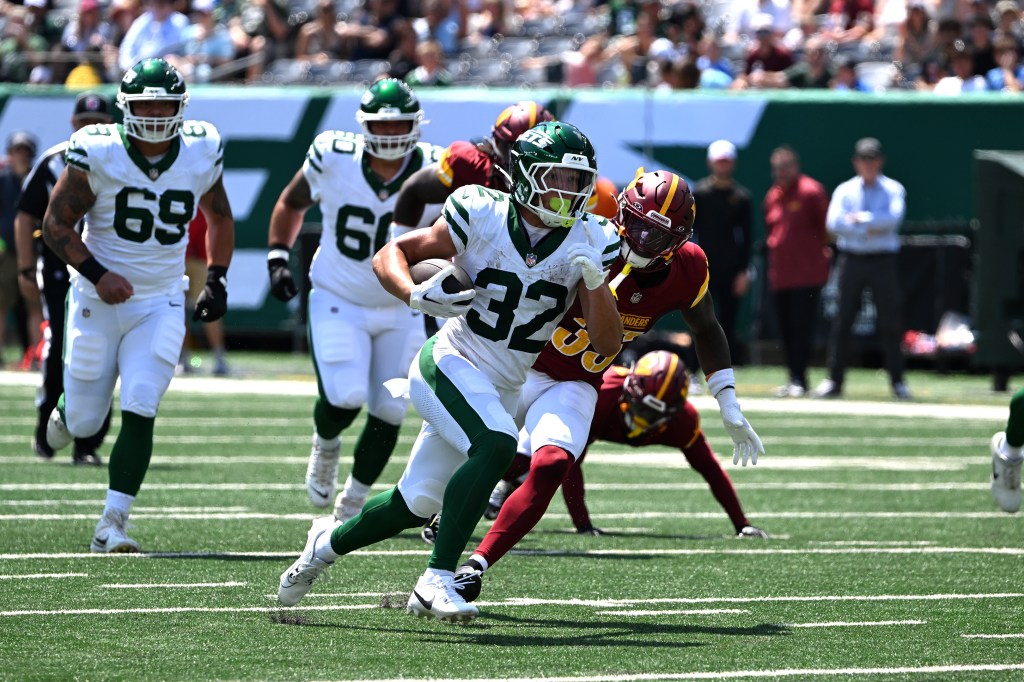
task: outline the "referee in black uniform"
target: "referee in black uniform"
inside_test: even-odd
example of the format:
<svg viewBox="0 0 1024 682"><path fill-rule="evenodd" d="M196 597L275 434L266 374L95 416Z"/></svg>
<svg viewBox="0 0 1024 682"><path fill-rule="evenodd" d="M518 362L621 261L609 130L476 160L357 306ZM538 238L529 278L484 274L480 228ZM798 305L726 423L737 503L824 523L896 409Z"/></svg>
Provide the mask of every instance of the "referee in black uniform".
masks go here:
<svg viewBox="0 0 1024 682"><path fill-rule="evenodd" d="M63 391L63 376L64 306L69 285L67 265L46 246L41 238L40 226L49 202L50 194L65 165L64 157L68 142L64 141L46 150L25 179L15 221L20 289L26 299L41 297L44 315L48 322L48 335L42 367L43 385L36 402L38 414L33 444L35 454L46 461L55 455L46 440L46 427L49 416ZM112 123L110 101L98 93L86 92L77 96L71 122L74 131L95 123ZM72 463L99 466L101 462L96 451L109 429L110 412L99 432L88 438L75 439Z"/></svg>

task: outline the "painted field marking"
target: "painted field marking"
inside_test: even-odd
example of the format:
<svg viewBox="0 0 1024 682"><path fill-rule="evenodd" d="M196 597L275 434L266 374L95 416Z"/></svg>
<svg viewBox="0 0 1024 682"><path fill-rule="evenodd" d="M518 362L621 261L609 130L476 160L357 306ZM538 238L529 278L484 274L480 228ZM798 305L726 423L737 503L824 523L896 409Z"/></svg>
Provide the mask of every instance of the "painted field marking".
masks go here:
<svg viewBox="0 0 1024 682"><path fill-rule="evenodd" d="M972 639L1024 639L1024 633L1009 633L1005 634L962 634L961 637Z"/></svg>
<svg viewBox="0 0 1024 682"><path fill-rule="evenodd" d="M989 490L989 483L974 483L954 482L887 484L828 482L743 482L743 490L818 490L895 492ZM241 483L146 483L145 490L234 491L266 491L305 490L304 483ZM703 491L708 489L707 483L679 483L626 484L622 483L587 483L587 490L640 491ZM0 491L52 491L54 487L52 483L0 483ZM109 487L104 483L61 483L61 491L102 491ZM385 484L375 484L372 488L379 491L393 487Z"/></svg>
<svg viewBox="0 0 1024 682"><path fill-rule="evenodd" d="M673 615L709 615L732 614L747 614L751 611L743 609L682 609L678 610L615 610L595 611L596 615L628 616L634 617Z"/></svg>
<svg viewBox="0 0 1024 682"><path fill-rule="evenodd" d="M802 678L848 676L909 675L932 675L945 673L1024 671L1024 663L1007 664L953 665L906 667L847 668L828 669L824 668L747 670L675 673L653 673L639 674L621 673L567 677L477 678L409 678L360 680L351 682L641 682L659 680L704 680L777 678L790 677Z"/></svg>
<svg viewBox="0 0 1024 682"><path fill-rule="evenodd" d="M80 573L71 572L67 573L48 573L26 574L18 574L0 575L0 580L35 579L55 579L77 577L87 577L88 573Z"/></svg>
<svg viewBox="0 0 1024 682"><path fill-rule="evenodd" d="M781 627L792 628L815 628L838 627L858 627L904 625L918 625L927 624L927 621L919 620L895 620L891 621L839 622L791 623L777 624Z"/></svg>
<svg viewBox="0 0 1024 682"><path fill-rule="evenodd" d="M1007 519L1006 513L994 511L988 512L884 512L780 512L758 511L754 514L758 520L769 519L870 519L875 518L898 519ZM305 512L280 514L265 512L204 512L197 508L185 508L187 511L160 513L164 511L132 513L132 520L196 520L200 521L223 520L250 520L311 521L315 515ZM674 519L719 519L723 517L723 512L636 512L626 513L591 514L592 519L643 520L667 518ZM27 521L78 521L94 519L94 514L13 513L0 515L0 522ZM566 520L570 518L567 513L545 514L547 520Z"/></svg>
<svg viewBox="0 0 1024 682"><path fill-rule="evenodd" d="M114 589L144 589L167 588L206 588L229 587L243 587L249 584L246 582L232 581L228 582L183 583L161 583L139 584L125 584L111 583L98 585L99 588Z"/></svg>

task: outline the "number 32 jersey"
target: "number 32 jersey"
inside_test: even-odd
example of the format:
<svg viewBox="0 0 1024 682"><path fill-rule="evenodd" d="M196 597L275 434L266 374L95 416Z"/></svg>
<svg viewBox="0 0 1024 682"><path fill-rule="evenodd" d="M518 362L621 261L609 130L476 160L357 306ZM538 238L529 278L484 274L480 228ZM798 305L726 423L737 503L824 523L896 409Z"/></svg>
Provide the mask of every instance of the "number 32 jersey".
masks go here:
<svg viewBox="0 0 1024 682"><path fill-rule="evenodd" d="M121 124L98 124L86 126L72 134L66 153L67 165L85 172L96 200L87 213L82 238L89 250L104 267L126 278L132 285L135 298L181 290L189 224L196 214L200 198L208 192L222 174L223 145L218 131L209 123L189 120L184 122L180 135L174 138L168 151L161 159L151 162L132 146ZM86 294L95 295L95 287L73 270L71 282Z"/></svg>
<svg viewBox="0 0 1024 682"><path fill-rule="evenodd" d="M398 192L406 179L425 165L435 162L444 148L420 142L409 155L405 166L396 177L383 183L369 167L370 157L366 150L363 136L342 131L327 131L318 135L310 147L301 170L311 190L311 198L319 203L322 216L322 230L319 247L312 262L310 275L313 285L363 307L391 307L402 303L383 289L372 270L371 257L387 242Z"/></svg>
<svg viewBox="0 0 1024 682"><path fill-rule="evenodd" d="M558 322L574 299L581 276L581 269L569 260L568 251L573 245L590 240L603 254L605 269L615 260L619 249L619 239L615 227L602 217L586 214L569 229L554 228L535 244L531 244L509 195L477 185L467 185L450 195L444 207L444 217L457 252L453 260L466 271L475 283L476 295L466 313L447 322L438 333L438 347L450 346L470 360L499 387L518 390L524 382L528 370L549 339Z"/></svg>

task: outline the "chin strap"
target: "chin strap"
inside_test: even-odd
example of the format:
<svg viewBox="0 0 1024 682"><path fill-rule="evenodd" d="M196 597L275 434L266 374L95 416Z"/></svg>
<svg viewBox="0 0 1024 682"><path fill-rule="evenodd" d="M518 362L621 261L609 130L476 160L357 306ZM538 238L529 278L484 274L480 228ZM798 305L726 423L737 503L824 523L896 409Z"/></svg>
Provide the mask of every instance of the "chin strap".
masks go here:
<svg viewBox="0 0 1024 682"><path fill-rule="evenodd" d="M617 289L632 270L632 265L627 262L623 267L621 271L610 283L609 288L613 296L617 300L618 298Z"/></svg>

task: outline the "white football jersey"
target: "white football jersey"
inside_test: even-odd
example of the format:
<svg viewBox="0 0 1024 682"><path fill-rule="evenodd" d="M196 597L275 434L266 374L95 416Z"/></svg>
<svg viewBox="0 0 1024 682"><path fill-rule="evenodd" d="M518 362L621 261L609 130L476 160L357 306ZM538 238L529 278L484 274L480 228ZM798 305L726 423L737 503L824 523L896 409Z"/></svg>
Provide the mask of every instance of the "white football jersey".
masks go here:
<svg viewBox="0 0 1024 682"><path fill-rule="evenodd" d="M307 154L302 170L311 190L311 198L319 203L322 216L322 230L319 247L312 262L310 276L314 287L324 289L344 299L365 307L376 307L402 305L401 301L384 290L372 269L372 256L389 240L389 230L398 193L403 183L410 175L438 159L444 148L420 142L407 159L406 165L397 176L387 183L382 183L369 167L370 156L366 151L363 135L339 131L325 131L315 138Z"/></svg>
<svg viewBox="0 0 1024 682"><path fill-rule="evenodd" d="M165 156L151 163L129 142L121 124L98 124L86 126L72 134L65 159L69 165L85 171L96 200L86 215L82 239L100 264L127 279L132 284L135 298L181 290L189 225L198 210L200 198L208 192L222 174L223 160L223 143L215 127L206 122L187 120ZM72 268L71 282L85 292L95 296L95 287Z"/></svg>
<svg viewBox="0 0 1024 682"><path fill-rule="evenodd" d="M447 322L438 333L438 347L451 346L472 361L499 387L517 389L524 383L529 368L550 338L558 322L573 301L582 275L580 267L569 260L568 251L574 244L590 242L602 251L606 270L618 256L619 242L616 226L600 216L586 214L569 229L554 228L533 246L508 194L476 185L457 188L444 205L444 217L457 251L454 261L468 273L476 285L476 295L466 313Z"/></svg>

